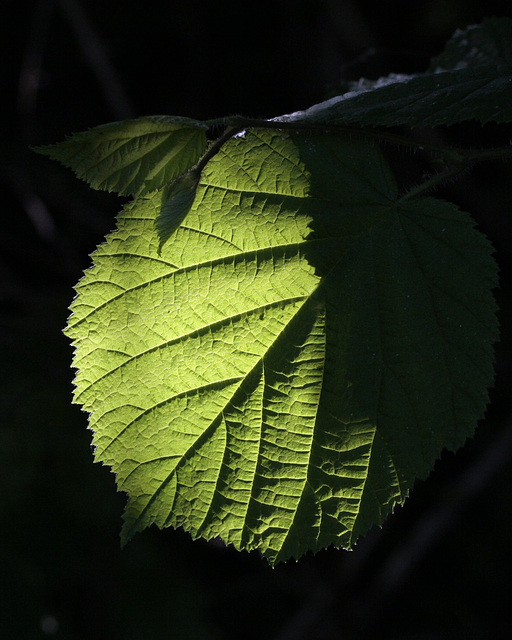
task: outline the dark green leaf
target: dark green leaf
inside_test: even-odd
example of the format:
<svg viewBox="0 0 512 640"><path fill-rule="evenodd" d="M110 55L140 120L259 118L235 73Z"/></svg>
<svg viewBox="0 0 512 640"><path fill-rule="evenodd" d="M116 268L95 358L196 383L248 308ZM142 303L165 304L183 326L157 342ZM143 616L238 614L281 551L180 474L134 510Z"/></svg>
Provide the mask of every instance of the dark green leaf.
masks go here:
<svg viewBox="0 0 512 640"><path fill-rule="evenodd" d="M512 121L512 20L508 18L492 18L477 26L472 26L463 31L457 31L443 53L433 61L428 71L424 74L408 76L394 74L376 81L362 80L352 85L351 90L305 111L277 118L281 120L336 124L353 123L388 126L402 124L417 126L449 124L475 119L483 123L491 121L502 123Z"/></svg>

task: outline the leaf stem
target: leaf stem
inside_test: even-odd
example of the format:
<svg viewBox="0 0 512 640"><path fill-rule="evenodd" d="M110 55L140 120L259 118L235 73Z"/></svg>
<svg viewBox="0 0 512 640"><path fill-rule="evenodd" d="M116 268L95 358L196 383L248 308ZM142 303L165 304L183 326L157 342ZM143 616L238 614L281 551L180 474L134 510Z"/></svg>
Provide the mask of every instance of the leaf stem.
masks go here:
<svg viewBox="0 0 512 640"><path fill-rule="evenodd" d="M220 137L214 141L207 151L201 158L193 170L199 176L206 165L220 150L223 145L236 134L243 131L244 127L232 126L234 127L228 127Z"/></svg>
<svg viewBox="0 0 512 640"><path fill-rule="evenodd" d="M512 157L512 144L506 147L498 147L486 149L475 150L467 149L468 150L460 149L456 151L463 155L465 161L473 162L477 162L486 160L501 159L508 157Z"/></svg>
<svg viewBox="0 0 512 640"><path fill-rule="evenodd" d="M508 157L512 155L512 146L500 148L480 150L476 151L459 147L443 145L421 140L416 141L402 135L366 126L346 125L327 123L316 123L297 120L271 120L248 118L241 116L230 116L203 122L209 127L221 125L234 128L238 131L245 129L273 129L289 131L318 131L326 133L340 133L357 136L384 143L411 148L417 150L426 150L448 156L447 160L460 162Z"/></svg>
<svg viewBox="0 0 512 640"><path fill-rule="evenodd" d="M456 165L448 168L432 176L424 182L408 190L397 202L401 203L417 196L434 188L440 184L464 171L468 168L468 165L460 166L462 165Z"/></svg>
<svg viewBox="0 0 512 640"><path fill-rule="evenodd" d="M210 126L221 124L239 127L243 129L272 129L298 132L303 131L330 133L339 133L361 137L375 141L418 149L425 149L441 153L449 151L456 151L456 149L427 142L416 142L407 137L365 126L332 124L307 122L296 120L289 121L256 119L235 116L204 122Z"/></svg>

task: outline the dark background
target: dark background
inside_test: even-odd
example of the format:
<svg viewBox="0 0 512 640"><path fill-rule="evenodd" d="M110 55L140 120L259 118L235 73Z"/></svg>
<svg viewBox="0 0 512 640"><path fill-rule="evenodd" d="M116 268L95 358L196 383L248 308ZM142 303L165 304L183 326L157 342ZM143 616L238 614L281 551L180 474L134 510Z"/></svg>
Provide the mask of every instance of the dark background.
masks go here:
<svg viewBox="0 0 512 640"><path fill-rule="evenodd" d="M52 143L71 133L114 120L150 114L172 114L204 119L235 114L268 117L305 108L323 99L343 80L423 70L453 31L491 15L512 15L512 3L486 0L388 1L288 0L256 3L218 2L39 0L3 0L0 7L2 48L0 262L0 639L128 640L261 638L271 640L387 638L419 640L453 638L496 639L512 637L510 574L512 570L511 376L511 164L488 163L445 188L444 194L469 211L494 244L501 271L500 312L503 339L497 349L497 377L487 417L462 451L444 454L429 479L417 483L412 497L381 528L372 530L352 553L332 549L271 569L257 554L237 553L216 543L192 542L184 531L145 530L122 551L118 540L124 501L108 469L92 463L86 415L71 403L71 348L62 334L76 282L90 262L88 256L111 228L120 203L115 197L91 191L60 166L30 152L29 145ZM459 142L508 144L511 129L472 124L435 134Z"/></svg>

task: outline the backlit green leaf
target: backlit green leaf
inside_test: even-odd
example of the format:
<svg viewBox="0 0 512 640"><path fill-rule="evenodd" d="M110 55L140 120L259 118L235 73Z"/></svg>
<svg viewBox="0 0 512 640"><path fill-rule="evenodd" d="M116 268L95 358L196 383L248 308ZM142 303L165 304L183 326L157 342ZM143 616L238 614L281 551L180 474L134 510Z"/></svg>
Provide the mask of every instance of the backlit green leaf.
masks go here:
<svg viewBox="0 0 512 640"><path fill-rule="evenodd" d="M400 202L392 174L378 149L368 144L327 135L291 136L258 131L228 142L205 168L188 216L162 249L155 222L160 210L161 192L138 199L121 212L117 230L94 252L94 264L79 283L67 331L75 346L76 399L90 415L96 458L113 468L119 488L128 494L123 540L149 525L184 527L195 537L219 537L239 549L258 549L273 563L333 544L351 548L357 538L404 500L415 478L426 476L443 448L455 449L463 444L483 414L492 377L492 346L497 334L493 290L497 277L489 243L476 231L470 218L447 202L425 198Z"/></svg>
<svg viewBox="0 0 512 640"><path fill-rule="evenodd" d="M85 180L94 188L116 192L123 195L150 192L162 188L193 167L206 150L206 126L199 122L185 118L161 116L154 116L103 125L74 135L64 142L35 149L74 170L77 176Z"/></svg>

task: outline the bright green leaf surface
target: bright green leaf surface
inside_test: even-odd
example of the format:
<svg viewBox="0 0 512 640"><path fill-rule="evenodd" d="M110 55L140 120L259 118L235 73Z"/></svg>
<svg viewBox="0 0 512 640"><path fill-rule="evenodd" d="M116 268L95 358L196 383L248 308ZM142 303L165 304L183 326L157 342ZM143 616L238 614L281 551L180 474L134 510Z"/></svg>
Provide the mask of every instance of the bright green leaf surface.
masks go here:
<svg viewBox="0 0 512 640"><path fill-rule="evenodd" d="M333 544L349 547L406 496L414 478L426 476L443 447L455 450L471 435L486 406L488 385L492 383L492 345L497 333L492 289L497 279L490 246L466 215L447 202L426 198L398 203L395 182L379 151L367 144L321 134L298 138L257 131L229 142L204 170L194 203L184 222L158 253L160 242L155 225L162 194L141 198L121 213L117 229L94 254L94 265L79 283L67 332L75 344L76 399L90 415L97 459L113 467L119 488L129 494L123 536L125 540L148 525L184 527L194 536L218 537L240 549L258 549L273 563Z"/></svg>
<svg viewBox="0 0 512 640"><path fill-rule="evenodd" d="M465 30L456 32L441 55L433 60L428 72L413 76L393 75L374 81L362 80L358 83L353 83L348 92L304 111L279 118L332 124L357 122L366 125L391 125L406 124L413 126L452 124L467 120L476 119L483 123L491 121L502 123L512 121L512 20L508 18L495 18L484 21L482 25L469 27Z"/></svg>
<svg viewBox="0 0 512 640"><path fill-rule="evenodd" d="M74 170L77 176L85 180L94 188L116 192L123 195L151 192L162 188L193 167L206 150L206 127L200 122L178 117L154 116L103 125L74 135L64 142L36 149Z"/></svg>

